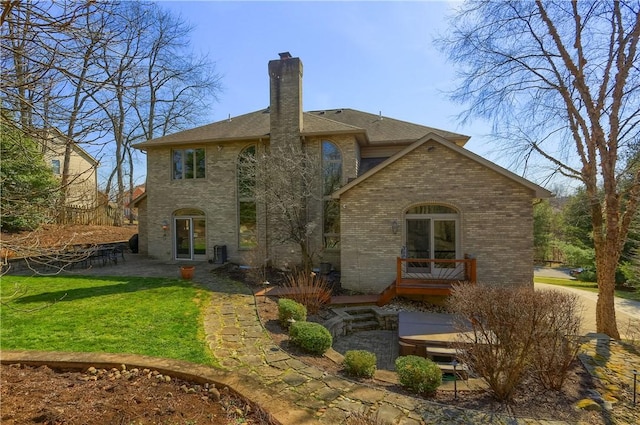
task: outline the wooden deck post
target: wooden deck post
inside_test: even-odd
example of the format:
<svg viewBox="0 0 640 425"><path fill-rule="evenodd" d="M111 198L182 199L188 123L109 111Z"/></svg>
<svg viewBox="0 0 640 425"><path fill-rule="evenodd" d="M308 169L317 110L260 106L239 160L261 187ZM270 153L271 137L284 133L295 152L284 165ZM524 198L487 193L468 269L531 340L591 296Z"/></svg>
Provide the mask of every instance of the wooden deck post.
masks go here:
<svg viewBox="0 0 640 425"><path fill-rule="evenodd" d="M476 259L471 257L469 267L470 265L470 274L469 278L471 283L475 284L477 281L477 276Z"/></svg>

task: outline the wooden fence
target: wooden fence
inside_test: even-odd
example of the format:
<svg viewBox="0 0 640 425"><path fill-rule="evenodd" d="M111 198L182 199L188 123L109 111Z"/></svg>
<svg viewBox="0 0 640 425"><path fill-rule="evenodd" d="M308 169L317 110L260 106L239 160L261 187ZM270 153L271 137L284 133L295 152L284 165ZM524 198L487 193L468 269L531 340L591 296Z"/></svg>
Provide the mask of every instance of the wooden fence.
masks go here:
<svg viewBox="0 0 640 425"><path fill-rule="evenodd" d="M55 219L58 224L70 224L93 225L103 225L110 226L115 224L117 209L107 205L94 206L96 207L86 206L66 206L51 212Z"/></svg>

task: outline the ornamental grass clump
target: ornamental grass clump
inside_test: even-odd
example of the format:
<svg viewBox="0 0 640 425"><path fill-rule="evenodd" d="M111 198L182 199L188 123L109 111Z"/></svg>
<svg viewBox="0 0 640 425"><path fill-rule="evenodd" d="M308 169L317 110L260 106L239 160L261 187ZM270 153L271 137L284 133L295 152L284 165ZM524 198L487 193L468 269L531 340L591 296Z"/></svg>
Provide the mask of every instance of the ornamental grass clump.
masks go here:
<svg viewBox="0 0 640 425"><path fill-rule="evenodd" d="M306 321L307 314L307 310L305 306L291 299L281 298L278 302L278 318L279 322L283 328L287 329L292 321L301 322Z"/></svg>
<svg viewBox="0 0 640 425"><path fill-rule="evenodd" d="M374 353L364 350L349 350L345 354L343 363L346 373L353 376L370 378L375 375L377 359Z"/></svg>
<svg viewBox="0 0 640 425"><path fill-rule="evenodd" d="M442 373L438 366L432 360L417 356L410 355L397 358L395 362L395 367L401 384L413 392L419 394L429 394L435 392L442 382Z"/></svg>
<svg viewBox="0 0 640 425"><path fill-rule="evenodd" d="M303 350L313 354L324 354L332 345L332 337L330 333L325 327L318 323L312 322L293 322L289 329L289 334L291 342L303 349Z"/></svg>
<svg viewBox="0 0 640 425"><path fill-rule="evenodd" d="M290 289L290 297L305 306L311 314L317 313L323 305L329 302L331 298L331 289L329 284L324 276L302 269L286 276L286 280L282 286Z"/></svg>

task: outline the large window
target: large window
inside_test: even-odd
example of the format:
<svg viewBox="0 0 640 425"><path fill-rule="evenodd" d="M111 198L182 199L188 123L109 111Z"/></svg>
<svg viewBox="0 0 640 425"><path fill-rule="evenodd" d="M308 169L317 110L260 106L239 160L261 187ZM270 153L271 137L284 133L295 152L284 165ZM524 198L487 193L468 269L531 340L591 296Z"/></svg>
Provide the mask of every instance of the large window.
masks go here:
<svg viewBox="0 0 640 425"><path fill-rule="evenodd" d="M323 208L323 245L325 249L339 249L340 245L340 211L339 200L333 199L329 196L342 186L342 156L337 146L333 143L329 141L322 141L322 148Z"/></svg>
<svg viewBox="0 0 640 425"><path fill-rule="evenodd" d="M205 178L206 174L205 171L206 167L205 156L205 148L197 148L195 149L175 149L172 151L173 177L174 180Z"/></svg>
<svg viewBox="0 0 640 425"><path fill-rule="evenodd" d="M256 147L254 145L246 148L241 152L238 161L237 182L238 204L238 225L239 249L250 249L257 246L257 213L255 196L256 168L255 160L256 156Z"/></svg>

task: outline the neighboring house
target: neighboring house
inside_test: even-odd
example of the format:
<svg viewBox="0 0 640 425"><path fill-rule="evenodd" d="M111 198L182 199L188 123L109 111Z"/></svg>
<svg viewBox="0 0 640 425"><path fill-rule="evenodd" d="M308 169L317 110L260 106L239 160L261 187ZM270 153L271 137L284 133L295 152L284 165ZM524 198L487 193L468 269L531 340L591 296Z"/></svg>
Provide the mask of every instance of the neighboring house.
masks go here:
<svg viewBox="0 0 640 425"><path fill-rule="evenodd" d="M130 191L125 192L124 199L124 214L125 220L131 219L136 221L138 218L138 210L135 206L131 205L131 201L134 201L145 193L145 185L138 185L134 187L133 192L130 199Z"/></svg>
<svg viewBox="0 0 640 425"><path fill-rule="evenodd" d="M72 148L69 165L68 195L66 201L67 206L90 208L96 207L98 199L97 168L99 164L97 160L76 143L72 143ZM49 131L44 138L43 147L44 160L50 165L55 176L62 178L66 145L64 136L58 132Z"/></svg>
<svg viewBox="0 0 640 425"><path fill-rule="evenodd" d="M483 282L531 284L533 277L533 200L552 196L548 191L464 149L467 136L351 109L338 109L302 112L302 62L285 53L280 59L269 62L270 92L269 108L141 143L137 147L147 152L147 192L134 202L139 209L140 251L152 257L165 260L192 261L211 259L225 246L229 261L244 263L256 245L264 246L270 259L278 265L298 258L293 246L283 249L270 239L268 222L254 200L240 196L238 163L240 156L259 147L291 143L303 144L308 151L319 152L326 179L337 182L318 208L324 214L310 244L312 250L322 253L322 260L340 271L342 287L370 293L380 293L399 277L421 276L428 279L475 280Z"/></svg>

